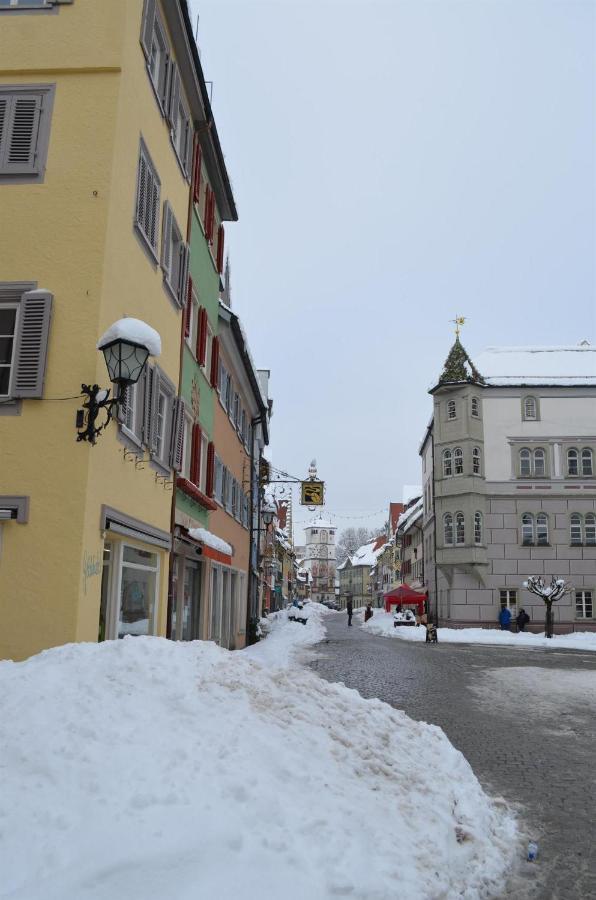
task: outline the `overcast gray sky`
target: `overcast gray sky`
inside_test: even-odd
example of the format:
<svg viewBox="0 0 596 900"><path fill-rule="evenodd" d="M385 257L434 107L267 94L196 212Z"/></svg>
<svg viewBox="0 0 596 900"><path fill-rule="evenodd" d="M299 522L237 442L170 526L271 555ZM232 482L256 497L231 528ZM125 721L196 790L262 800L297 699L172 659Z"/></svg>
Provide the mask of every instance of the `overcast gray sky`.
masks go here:
<svg viewBox="0 0 596 900"><path fill-rule="evenodd" d="M271 368L273 462L300 476L314 455L327 486L327 512L338 515L337 525L379 525L385 516L361 517L401 498L403 484L420 482L418 448L432 406L426 389L436 377L454 338L450 321L456 313L470 317L461 338L472 355L491 345L575 343L584 338L596 341L595 239L596 235L595 56L596 4L590 0L360 0L269 0L192 0L205 76L213 82L213 107L239 210L239 223L226 228L232 268L233 306L243 319L257 366ZM305 520L309 513L296 506L295 521Z"/></svg>

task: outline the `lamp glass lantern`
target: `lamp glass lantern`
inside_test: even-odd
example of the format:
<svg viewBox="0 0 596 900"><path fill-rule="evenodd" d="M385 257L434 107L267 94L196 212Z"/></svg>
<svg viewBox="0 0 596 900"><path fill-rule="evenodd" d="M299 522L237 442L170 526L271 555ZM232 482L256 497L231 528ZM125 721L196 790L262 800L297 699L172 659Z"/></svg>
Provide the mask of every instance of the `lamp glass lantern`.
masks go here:
<svg viewBox="0 0 596 900"><path fill-rule="evenodd" d="M146 346L124 339L116 339L101 347L110 379L115 384L122 390L138 381L149 355L149 351Z"/></svg>
<svg viewBox="0 0 596 900"><path fill-rule="evenodd" d="M264 509L262 513L262 518L264 525L268 527L272 524L274 516L274 511L270 509Z"/></svg>

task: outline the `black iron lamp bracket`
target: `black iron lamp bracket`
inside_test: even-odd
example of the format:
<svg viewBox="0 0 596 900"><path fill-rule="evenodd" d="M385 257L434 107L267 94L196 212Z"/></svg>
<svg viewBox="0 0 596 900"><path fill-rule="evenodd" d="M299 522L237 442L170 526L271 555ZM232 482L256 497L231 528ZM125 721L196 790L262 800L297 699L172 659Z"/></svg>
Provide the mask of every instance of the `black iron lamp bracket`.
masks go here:
<svg viewBox="0 0 596 900"><path fill-rule="evenodd" d="M113 417L114 409L118 406L119 398L110 397L110 389L102 389L96 383L92 386L81 384L81 393L86 399L83 404L83 408L78 410L76 417L77 441L87 441L95 446L98 435L107 427ZM96 424L99 417L103 412L107 416L100 426Z"/></svg>

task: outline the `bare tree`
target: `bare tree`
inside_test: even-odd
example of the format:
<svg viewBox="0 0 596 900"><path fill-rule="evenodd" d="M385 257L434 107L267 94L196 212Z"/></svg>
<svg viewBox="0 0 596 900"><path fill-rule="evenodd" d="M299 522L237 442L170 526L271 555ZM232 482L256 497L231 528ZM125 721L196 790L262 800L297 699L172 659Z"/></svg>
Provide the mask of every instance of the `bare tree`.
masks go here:
<svg viewBox="0 0 596 900"><path fill-rule="evenodd" d="M350 527L345 529L339 534L336 546L336 559L337 565L340 565L360 547L374 538L376 533L364 527Z"/></svg>
<svg viewBox="0 0 596 900"><path fill-rule="evenodd" d="M522 584L528 591L540 597L546 605L545 637L552 638L553 634L552 604L565 595L571 593L573 587L562 579L556 579L553 575L550 584L546 584L545 580L540 576L531 576Z"/></svg>

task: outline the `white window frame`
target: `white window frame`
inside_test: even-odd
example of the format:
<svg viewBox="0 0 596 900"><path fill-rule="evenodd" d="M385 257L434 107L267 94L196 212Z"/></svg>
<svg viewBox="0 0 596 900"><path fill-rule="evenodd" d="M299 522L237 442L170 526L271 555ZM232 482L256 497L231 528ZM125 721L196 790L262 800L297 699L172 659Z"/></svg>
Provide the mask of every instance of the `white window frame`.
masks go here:
<svg viewBox="0 0 596 900"><path fill-rule="evenodd" d="M582 516L577 513L572 513L570 516L570 546L581 546L583 543L583 525Z"/></svg>
<svg viewBox="0 0 596 900"><path fill-rule="evenodd" d="M584 521L584 538L586 546L596 546L596 514L592 513L586 513Z"/></svg>
<svg viewBox="0 0 596 900"><path fill-rule="evenodd" d="M518 597L518 593L517 589L505 588L499 589L499 597L500 609L508 609L513 613L517 613Z"/></svg>
<svg viewBox="0 0 596 900"><path fill-rule="evenodd" d="M207 471L208 465L208 449L209 441L206 433L202 432L201 435L201 452L200 459L199 490L206 494Z"/></svg>
<svg viewBox="0 0 596 900"><path fill-rule="evenodd" d="M208 321L207 324L207 334L206 343L205 362L202 368L204 373L208 380L210 379L212 353L212 349L214 336L213 331Z"/></svg>
<svg viewBox="0 0 596 900"><path fill-rule="evenodd" d="M0 399L6 400L12 397L12 393L14 374L15 369L14 365L15 359L15 348L18 334L20 306L19 302L9 302L0 304L0 312L8 309L15 310L14 325L12 336L6 335L1 335L0 337L5 337L12 338L11 358L9 364L1 363L0 368L9 368L8 387L8 391L5 395L0 393Z"/></svg>
<svg viewBox="0 0 596 900"><path fill-rule="evenodd" d="M447 420L453 420L457 418L457 406L456 401L452 399L452 400L447 401Z"/></svg>
<svg viewBox="0 0 596 900"><path fill-rule="evenodd" d="M472 473L475 475L481 475L481 451L479 447L474 447L472 451Z"/></svg>
<svg viewBox="0 0 596 900"><path fill-rule="evenodd" d="M187 345L193 354L196 355L197 330L198 326L199 299L193 284L193 287L191 295L191 302L192 306L191 311L189 327L189 333L185 338Z"/></svg>
<svg viewBox="0 0 596 900"><path fill-rule="evenodd" d="M454 476L460 476L464 474L464 458L463 449L460 447L455 447L453 451L453 468Z"/></svg>
<svg viewBox="0 0 596 900"><path fill-rule="evenodd" d="M455 522L455 542L456 546L461 546L465 544L465 517L462 511L457 511L454 518Z"/></svg>
<svg viewBox="0 0 596 900"><path fill-rule="evenodd" d="M478 397L474 396L471 399L471 416L475 418L480 418L480 402Z"/></svg>
<svg viewBox="0 0 596 900"><path fill-rule="evenodd" d="M476 511L474 515L474 542L476 546L482 545L483 539L483 527L482 514L480 511Z"/></svg>
<svg viewBox="0 0 596 900"><path fill-rule="evenodd" d="M588 447L584 447L581 451L581 469L582 477L592 477L594 473L593 453L592 449ZM589 459L589 472L587 469L586 463Z"/></svg>
<svg viewBox="0 0 596 900"><path fill-rule="evenodd" d="M146 64L150 81L163 116L166 114L167 99L169 87L169 76L171 53L165 30L158 11L156 8L151 41L151 52ZM154 72L152 65L153 59L153 45L155 41L159 46L159 58L157 71Z"/></svg>
<svg viewBox="0 0 596 900"><path fill-rule="evenodd" d="M532 395L527 395L522 398L522 420L527 421L539 421L539 407L537 398Z"/></svg>
<svg viewBox="0 0 596 900"><path fill-rule="evenodd" d="M584 588L580 589L576 589L574 593L575 597L575 619L590 620L594 618L594 591L590 588ZM590 611L589 615L585 614L588 607Z"/></svg>
<svg viewBox="0 0 596 900"><path fill-rule="evenodd" d="M184 428L183 451L182 464L180 474L180 476L190 481L190 470L192 451L192 437L193 421L189 413L185 411L184 418Z"/></svg>
<svg viewBox="0 0 596 900"><path fill-rule="evenodd" d="M452 453L451 449L448 448L443 451L442 455L443 469L443 477L452 477L453 473L453 464Z"/></svg>
<svg viewBox="0 0 596 900"><path fill-rule="evenodd" d="M521 539L522 546L533 546L535 543L535 528L534 515L530 513L523 513L521 517Z"/></svg>
<svg viewBox="0 0 596 900"><path fill-rule="evenodd" d="M444 546L449 547L454 546L455 540L455 536L453 516L449 511L443 515L443 530Z"/></svg>

